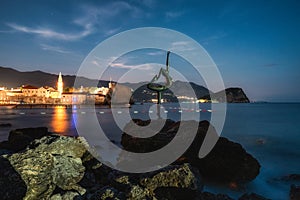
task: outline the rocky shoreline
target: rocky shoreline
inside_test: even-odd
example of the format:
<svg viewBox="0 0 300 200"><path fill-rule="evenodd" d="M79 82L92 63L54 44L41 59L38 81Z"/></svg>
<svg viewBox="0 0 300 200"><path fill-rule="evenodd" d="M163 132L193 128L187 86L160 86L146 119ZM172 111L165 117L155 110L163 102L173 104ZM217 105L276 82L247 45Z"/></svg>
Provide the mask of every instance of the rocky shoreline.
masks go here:
<svg viewBox="0 0 300 200"><path fill-rule="evenodd" d="M228 200L232 198L225 194L214 194L203 191L206 179L213 180L225 184L230 184L235 187L253 180L259 173L260 166L257 160L245 151L241 145L221 137L211 152L203 159L198 159L197 154L210 123L202 120L199 124L199 129L195 139L191 146L179 159L169 166L157 171L140 174L124 173L107 167L92 156L87 150L88 143L81 137L76 138L56 135L48 132L47 128L43 127L37 128L18 129L10 132L8 140L0 143L0 193L1 199L42 199L61 200L76 199L80 200L113 199L181 199L210 200ZM172 140L178 129L179 123L168 120L161 132L148 139L134 138L124 133L122 137L122 144L124 149L136 152L149 152L161 147ZM243 195L238 199L243 200L267 199L259 195L253 193ZM290 195L291 199L299 199L299 190L298 186L292 186ZM134 120L134 124L147 125L148 121ZM199 123L198 122L181 122L181 126L189 126L189 123Z"/></svg>

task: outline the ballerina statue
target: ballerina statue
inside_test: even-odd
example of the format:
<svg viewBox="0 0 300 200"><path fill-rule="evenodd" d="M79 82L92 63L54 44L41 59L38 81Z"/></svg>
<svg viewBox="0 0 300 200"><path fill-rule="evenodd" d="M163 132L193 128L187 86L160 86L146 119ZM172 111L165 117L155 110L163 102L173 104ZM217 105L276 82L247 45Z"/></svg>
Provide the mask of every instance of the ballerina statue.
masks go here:
<svg viewBox="0 0 300 200"><path fill-rule="evenodd" d="M168 51L167 54L166 65L166 69L161 68L158 75L155 75L149 84L147 84L147 88L153 91L156 91L157 93L157 104L161 104L161 93L166 90L172 86L172 79L170 75L169 74L169 57L170 51ZM166 83L163 85L158 83L154 83L161 77L161 75L165 77Z"/></svg>

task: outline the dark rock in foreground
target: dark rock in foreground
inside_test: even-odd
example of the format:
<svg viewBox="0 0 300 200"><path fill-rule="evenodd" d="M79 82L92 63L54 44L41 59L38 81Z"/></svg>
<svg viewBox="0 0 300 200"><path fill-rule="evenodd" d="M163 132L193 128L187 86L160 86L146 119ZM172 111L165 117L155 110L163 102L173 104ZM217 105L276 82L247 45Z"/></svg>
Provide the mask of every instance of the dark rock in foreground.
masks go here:
<svg viewBox="0 0 300 200"><path fill-rule="evenodd" d="M29 145L27 149L23 152L1 157L7 159L12 167L20 174L23 181L25 182L27 189L24 199L49 199L56 187L58 187L64 190L74 190L81 194L85 194L85 189L77 184L82 178L84 175L85 169L82 163L81 158L86 151L86 148L79 139L75 139L70 137L56 136L47 136L35 141Z"/></svg>
<svg viewBox="0 0 300 200"><path fill-rule="evenodd" d="M26 185L19 173L18 173L10 163L8 159L4 157L0 157L0 199L13 200L21 199L25 196L27 189Z"/></svg>
<svg viewBox="0 0 300 200"><path fill-rule="evenodd" d="M151 137L145 138L137 138L127 134L125 132L122 134L121 143L125 150L132 151L130 152L142 153L151 152L159 149L168 144L174 137L177 131L180 124L181 123L174 123L174 121L168 120L166 120L165 125L160 132L155 135ZM140 126L147 126L150 122L150 120L144 121L136 119L135 119L125 126L125 131L129 133L134 130L134 126L130 123L134 123ZM171 128L175 127L175 129Z"/></svg>
<svg viewBox="0 0 300 200"><path fill-rule="evenodd" d="M36 128L29 128L17 129L9 132L8 141L1 142L0 145L0 149L6 149L17 152L24 149L34 140L50 134L52 134L47 131L49 130L45 127L40 127Z"/></svg>
<svg viewBox="0 0 300 200"><path fill-rule="evenodd" d="M126 199L126 198L125 194L121 192L115 188L108 186L107 186L98 190L89 196L91 197L87 198L90 200L109 199Z"/></svg>
<svg viewBox="0 0 300 200"><path fill-rule="evenodd" d="M159 199L160 195L163 199L167 197L170 199L191 199L196 196L197 196L197 192L202 190L203 186L202 182L201 182L199 174L192 169L189 164L185 164L181 166L170 166L163 169L157 172L151 173L146 174L146 177L140 180L140 185L144 186L150 193L154 193Z"/></svg>
<svg viewBox="0 0 300 200"><path fill-rule="evenodd" d="M239 200L270 200L268 199L263 197L263 196L253 193L249 194L245 194L240 197Z"/></svg>
<svg viewBox="0 0 300 200"><path fill-rule="evenodd" d="M98 161L86 150L88 145L83 138L77 138L54 135L49 135L33 141L22 151L12 154L0 156L0 191L1 199L49 199L53 200L60 199L153 199L167 196L173 199L182 199L185 197L191 197L191 199L201 192L203 186L199 173L188 164L170 166L154 172L142 174L132 174L124 173L108 168Z"/></svg>
<svg viewBox="0 0 300 200"><path fill-rule="evenodd" d="M300 174L290 174L286 176L280 178L279 180L286 181L300 181Z"/></svg>
<svg viewBox="0 0 300 200"><path fill-rule="evenodd" d="M223 194L213 194L208 192L204 192L200 194L199 195L196 199L199 200L233 200L232 198L227 195Z"/></svg>
<svg viewBox="0 0 300 200"><path fill-rule="evenodd" d="M155 199L171 199L178 200L182 199L201 200L232 200L229 196L222 194L214 194L207 192L202 192L203 186L202 176L204 172L209 172L208 166L200 163L205 161L199 159L196 154L206 133L209 123L207 122L200 122L197 136L192 145L182 157L172 165L156 171L142 174L133 174L120 172L112 169L104 165L92 156L87 150L89 147L85 140L80 137L76 138L49 134L46 128L28 129L21 129L11 132L7 145L18 144L17 152L0 156L0 193L1 199L48 199L52 200L71 199L89 200L108 199L130 199L134 200ZM222 179L240 181L245 181L255 177L253 172L247 168L252 167L259 171L259 165L254 165L257 161L248 154L245 151L241 146L224 138L219 145L217 142L217 148L205 162L212 166L212 170L224 170L221 172L231 174L232 177L222 175ZM142 140L144 145L137 145L138 140L127 135L123 135L122 145L129 145L132 150L146 152L154 148L158 148L172 140L180 123L175 123L169 120L161 132L151 138L148 144L146 140ZM230 165L234 164L239 167L226 168L221 164L218 169L213 162L224 162ZM22 138L29 139L24 142L29 143L25 148L21 149L20 143ZM180 122L189 130L189 123L194 123L196 122ZM136 122L145 125L149 122L138 121ZM235 155L234 151L239 152L240 156ZM237 176L233 174L232 170L236 170ZM246 174L240 178L242 172Z"/></svg>
<svg viewBox="0 0 300 200"><path fill-rule="evenodd" d="M290 193L290 199L293 200L299 200L300 198L300 186L292 185L291 184Z"/></svg>
<svg viewBox="0 0 300 200"><path fill-rule="evenodd" d="M257 160L252 156L246 152L240 144L230 141L226 138L220 137L218 141L210 153L205 158L201 159L198 158L198 153L205 137L209 126L210 125L208 121L197 122L195 121L189 121L175 122L168 120L161 132L152 137L146 139L144 138L135 138L123 132L121 143L126 150L136 152L150 152L158 149L164 146L170 142L176 134L179 126L188 131L192 123L199 123L197 134L192 144L185 153L176 163L182 163L187 162L200 171L200 174L206 178L216 180L214 181L244 183L253 180L259 173L260 166ZM137 125L146 125L151 121L134 120ZM129 132L131 128L130 124L124 129ZM214 130L209 133L211 134L218 134Z"/></svg>
<svg viewBox="0 0 300 200"><path fill-rule="evenodd" d="M176 165L167 167L157 171L148 173L140 174L131 174L113 171L109 175L110 179L110 183L113 187L118 189L122 191L125 195L127 199L151 199L155 198L160 199L193 199L202 190L203 186L201 179L197 171L188 164L182 165Z"/></svg>
<svg viewBox="0 0 300 200"><path fill-rule="evenodd" d="M214 148L212 150L206 157L200 159L193 154L189 154L189 151L186 155L190 163L198 168L200 172L204 177L218 181L232 182L241 183L248 182L254 179L259 173L260 165L256 159L245 151L241 145L237 143L230 141L226 138L220 137ZM193 146L190 147L193 148Z"/></svg>
<svg viewBox="0 0 300 200"><path fill-rule="evenodd" d="M0 123L0 128L3 127L3 128L6 127L11 127L13 125L9 123L2 123L1 125Z"/></svg>

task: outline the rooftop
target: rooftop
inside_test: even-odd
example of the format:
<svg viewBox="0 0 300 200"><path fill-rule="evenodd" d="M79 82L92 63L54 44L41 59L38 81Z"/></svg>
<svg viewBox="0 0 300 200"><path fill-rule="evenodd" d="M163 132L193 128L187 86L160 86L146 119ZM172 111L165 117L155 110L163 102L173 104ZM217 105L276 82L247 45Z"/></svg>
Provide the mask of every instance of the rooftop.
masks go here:
<svg viewBox="0 0 300 200"><path fill-rule="evenodd" d="M30 85L24 85L23 84L22 89L39 89L37 87Z"/></svg>

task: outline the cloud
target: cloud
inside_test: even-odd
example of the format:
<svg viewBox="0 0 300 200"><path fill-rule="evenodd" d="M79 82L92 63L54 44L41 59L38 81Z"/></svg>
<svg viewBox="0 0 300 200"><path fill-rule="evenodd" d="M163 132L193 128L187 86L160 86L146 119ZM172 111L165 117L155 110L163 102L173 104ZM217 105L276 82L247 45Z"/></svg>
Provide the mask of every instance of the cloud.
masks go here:
<svg viewBox="0 0 300 200"><path fill-rule="evenodd" d="M154 56L164 55L167 53L164 51L151 51L153 52L148 52L147 55Z"/></svg>
<svg viewBox="0 0 300 200"><path fill-rule="evenodd" d="M195 47L188 41L176 41L178 42L173 42L171 45L171 46L170 50L173 51L191 51L195 50Z"/></svg>
<svg viewBox="0 0 300 200"><path fill-rule="evenodd" d="M112 29L111 29L104 31L105 36L108 36L113 35L120 31L121 27L116 28Z"/></svg>
<svg viewBox="0 0 300 200"><path fill-rule="evenodd" d="M40 36L40 37L56 39L62 40L66 40L70 41L73 40L77 40L87 36L91 34L92 33L92 29L89 23L84 26L84 30L78 33L67 33L57 32L57 31L46 28L41 27L35 28L33 28L12 23L7 23L8 26L17 31L26 33L30 34L34 34Z"/></svg>
<svg viewBox="0 0 300 200"><path fill-rule="evenodd" d="M101 66L99 62L97 60L93 60L92 59L91 64L95 65L99 67Z"/></svg>
<svg viewBox="0 0 300 200"><path fill-rule="evenodd" d="M40 45L43 50L56 52L64 54L68 54L73 52L69 51L68 51L61 48L62 47L48 45L46 44L42 44Z"/></svg>
<svg viewBox="0 0 300 200"><path fill-rule="evenodd" d="M218 33L211 35L199 41L203 44L207 44L212 41L218 40L228 36L228 34L224 32L218 32Z"/></svg>
<svg viewBox="0 0 300 200"><path fill-rule="evenodd" d="M128 20L133 19L146 17L147 13L137 6L135 6L140 4L129 3L121 1L109 1L108 3L98 6L87 4L80 4L77 8L76 16L71 17L71 21L65 22L69 25L73 25L76 29L81 28L81 30L77 31L67 31L57 30L54 28L48 28L54 26L50 24L44 24L41 26L26 25L17 23L6 23L7 26L11 28L10 32L19 32L33 35L44 38L51 39L69 41L75 41L86 37L97 32L103 34L103 36L110 36L119 32ZM147 5L152 5L153 1L151 0L146 0L140 3ZM9 33L6 31L0 31L0 33Z"/></svg>
<svg viewBox="0 0 300 200"><path fill-rule="evenodd" d="M137 4L150 8L154 8L156 6L157 2L154 0L133 0L134 3Z"/></svg>
<svg viewBox="0 0 300 200"><path fill-rule="evenodd" d="M146 16L146 12L142 11L142 9L132 4L126 2L120 1L113 2L109 2L100 6L90 5L87 4L79 5L78 10L75 17L66 23L76 26L76 28L80 27L82 30L78 32L70 31L59 31L52 28L46 28L53 26L50 24L45 24L42 26L37 27L33 26L29 26L16 23L7 23L5 24L12 29L9 31L20 32L30 34L45 38L60 40L71 41L75 41L81 39L90 35L96 32L96 31L101 32L105 36L109 36L114 34L121 30L122 26L127 22L128 22L128 18L141 18ZM146 1L143 3L151 5L151 1L149 0L149 2Z"/></svg>
<svg viewBox="0 0 300 200"><path fill-rule="evenodd" d="M92 5L85 4L80 7L81 16L75 19L73 22L78 25L83 26L89 24L94 27L95 26L99 28L105 35L110 35L114 34L120 30L122 26L122 23L128 22L128 18L141 18L147 14L138 7L129 3L120 1L116 1L114 2L110 2L106 4L99 7Z"/></svg>
<svg viewBox="0 0 300 200"><path fill-rule="evenodd" d="M189 44L189 41L176 41L178 42L173 42L172 45L174 46L187 45Z"/></svg>
<svg viewBox="0 0 300 200"><path fill-rule="evenodd" d="M143 14L142 10L138 7L129 3L120 1L112 1L108 3L100 6L85 4L84 4L79 7L80 8L79 12L81 12L81 17L75 18L74 22L81 25L86 24L86 22L92 23L95 24L100 22L106 22L107 19L118 16L118 15L126 13L126 17L134 17L139 15L137 14Z"/></svg>
<svg viewBox="0 0 300 200"><path fill-rule="evenodd" d="M0 33L14 33L16 31L12 30L0 30Z"/></svg>
<svg viewBox="0 0 300 200"><path fill-rule="evenodd" d="M107 58L103 58L95 56L93 60L91 61L93 65L94 64L98 66L102 66L101 63L110 64L116 60L117 59L119 58L115 56L114 56Z"/></svg>
<svg viewBox="0 0 300 200"><path fill-rule="evenodd" d="M169 11L165 13L165 19L168 21L181 17L183 15L184 15L185 12L183 11Z"/></svg>
<svg viewBox="0 0 300 200"><path fill-rule="evenodd" d="M183 15L185 13L182 11L169 11L165 13L165 16L168 18L177 18Z"/></svg>
<svg viewBox="0 0 300 200"><path fill-rule="evenodd" d="M154 66L155 65L159 65L157 64L149 63L134 65L128 65L124 63L118 62L116 63L112 63L111 66L112 67L126 69L130 69L145 70L152 70Z"/></svg>

